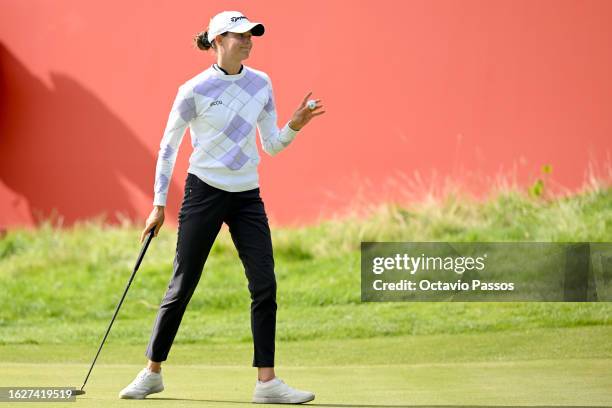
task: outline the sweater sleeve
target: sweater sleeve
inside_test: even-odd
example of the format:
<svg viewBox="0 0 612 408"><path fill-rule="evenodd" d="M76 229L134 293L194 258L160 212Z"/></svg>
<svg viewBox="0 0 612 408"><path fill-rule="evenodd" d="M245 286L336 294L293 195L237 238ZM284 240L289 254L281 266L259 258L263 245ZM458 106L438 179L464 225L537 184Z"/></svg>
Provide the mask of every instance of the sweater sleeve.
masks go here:
<svg viewBox="0 0 612 408"><path fill-rule="evenodd" d="M196 108L193 94L193 90L183 84L179 88L169 115L164 133L160 143L160 148L158 154L156 168L154 188L154 198L153 205L166 205L168 191L178 151L186 129L192 119L196 117Z"/></svg>
<svg viewBox="0 0 612 408"><path fill-rule="evenodd" d="M257 121L257 125L263 150L270 155L273 156L288 146L298 133L298 131L291 129L288 123L280 130L277 125L277 115L273 91L271 81L267 77L268 85L268 100L261 112Z"/></svg>

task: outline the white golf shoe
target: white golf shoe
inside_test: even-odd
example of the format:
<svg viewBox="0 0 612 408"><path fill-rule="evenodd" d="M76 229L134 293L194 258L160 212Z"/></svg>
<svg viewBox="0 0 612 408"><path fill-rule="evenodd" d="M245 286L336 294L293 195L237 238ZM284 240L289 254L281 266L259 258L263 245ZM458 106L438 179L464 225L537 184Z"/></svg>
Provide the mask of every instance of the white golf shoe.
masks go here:
<svg viewBox="0 0 612 408"><path fill-rule="evenodd" d="M286 384L276 376L274 379L266 382L257 381L253 397L253 403L268 403L291 404L298 404L308 402L314 400L315 395L311 392L294 389Z"/></svg>
<svg viewBox="0 0 612 408"><path fill-rule="evenodd" d="M144 368L129 385L119 392L119 397L123 399L144 399L147 395L160 392L164 390L161 373L156 373L151 371L147 368Z"/></svg>

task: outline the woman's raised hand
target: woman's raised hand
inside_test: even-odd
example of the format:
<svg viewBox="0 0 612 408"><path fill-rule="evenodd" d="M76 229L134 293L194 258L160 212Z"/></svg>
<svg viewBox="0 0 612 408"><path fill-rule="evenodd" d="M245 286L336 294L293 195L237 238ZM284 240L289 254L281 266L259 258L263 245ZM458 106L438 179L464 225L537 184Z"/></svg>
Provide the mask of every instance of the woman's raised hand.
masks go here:
<svg viewBox="0 0 612 408"><path fill-rule="evenodd" d="M307 105L308 101L313 92L309 92L304 98L300 106L294 113L290 122L289 121L289 126L294 130L299 130L309 122L313 117L318 116L324 113L323 106L321 103L322 99L315 99L316 105L315 109L310 109Z"/></svg>

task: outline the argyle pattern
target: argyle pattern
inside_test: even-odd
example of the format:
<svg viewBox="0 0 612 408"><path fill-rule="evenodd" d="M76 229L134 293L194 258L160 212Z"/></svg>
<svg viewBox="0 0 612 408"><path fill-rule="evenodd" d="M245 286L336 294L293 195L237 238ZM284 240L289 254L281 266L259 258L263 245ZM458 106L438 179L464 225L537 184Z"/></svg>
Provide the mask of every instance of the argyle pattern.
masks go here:
<svg viewBox="0 0 612 408"><path fill-rule="evenodd" d="M244 74L238 79L232 80L222 79L212 67L180 86L171 110L160 146L156 168L154 205L165 205L170 182L179 147L187 126L190 126L193 150L188 171L194 173L218 187L231 191L255 187L259 184L256 167L259 162L259 155L256 144L256 127L258 128L263 149L270 154L275 154L289 145L296 132L285 126L282 131L278 129L275 103L271 86L268 78L264 73L244 67Z"/></svg>

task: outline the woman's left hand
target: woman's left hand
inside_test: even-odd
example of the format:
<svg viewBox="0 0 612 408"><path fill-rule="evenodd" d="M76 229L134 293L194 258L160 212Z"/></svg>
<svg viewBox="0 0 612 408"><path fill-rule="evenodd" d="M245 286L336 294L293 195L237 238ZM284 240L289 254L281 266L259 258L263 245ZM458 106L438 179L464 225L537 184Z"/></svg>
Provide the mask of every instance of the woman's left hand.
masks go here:
<svg viewBox="0 0 612 408"><path fill-rule="evenodd" d="M325 113L325 111L319 109L323 109L323 105L321 105L321 99L315 99L316 105L315 109L310 109L307 105L309 98L312 94L310 91L305 97L299 107L294 113L291 120L290 119L289 125L292 129L298 131L304 126L314 117Z"/></svg>

